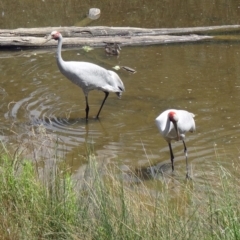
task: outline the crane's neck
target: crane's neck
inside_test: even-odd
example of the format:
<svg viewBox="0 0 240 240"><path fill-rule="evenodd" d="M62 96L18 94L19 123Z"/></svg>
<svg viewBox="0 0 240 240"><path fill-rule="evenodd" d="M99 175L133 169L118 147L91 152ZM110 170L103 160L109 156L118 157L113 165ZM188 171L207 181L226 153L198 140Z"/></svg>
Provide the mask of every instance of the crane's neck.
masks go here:
<svg viewBox="0 0 240 240"><path fill-rule="evenodd" d="M60 35L58 39L57 54L56 56L58 67L59 65L60 71L63 64L63 62L64 62L61 55L62 45L62 38L63 40L62 35Z"/></svg>

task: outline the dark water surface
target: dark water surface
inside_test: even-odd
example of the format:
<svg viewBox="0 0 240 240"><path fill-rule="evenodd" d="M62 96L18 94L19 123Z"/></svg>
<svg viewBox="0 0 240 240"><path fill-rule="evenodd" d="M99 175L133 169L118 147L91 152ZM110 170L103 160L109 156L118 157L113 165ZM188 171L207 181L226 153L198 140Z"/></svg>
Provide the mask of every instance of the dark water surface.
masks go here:
<svg viewBox="0 0 240 240"><path fill-rule="evenodd" d="M191 175L200 181L201 177L200 170L204 169L205 174L211 175L213 170L211 162L221 160L230 170L239 157L240 131L240 115L239 110L240 94L240 54L239 41L233 42L161 45L144 47L124 47L119 58L106 56L103 49L95 49L87 53L81 49L64 49L62 57L66 60L88 61L110 69L116 65L124 65L135 69L137 73L133 75L121 69L118 73L125 85L126 91L120 100L112 92L107 100L98 121L93 118L96 114L104 96L103 92L93 91L89 93L90 117L88 124L84 121L85 113L85 100L81 89L62 76L57 67L55 59L55 50L0 51L0 96L1 100L0 117L1 140L16 146L21 143L28 149L34 148L34 158L51 161L56 156L67 157L67 162L80 174L86 163L86 156L89 146L103 163L115 163L120 165L122 169L144 166L170 163L167 143L160 136L154 122L155 118L164 110L170 108L185 109L192 112L196 115L197 132L187 135L187 143L191 168ZM73 1L1 1L0 28L56 26L71 26L84 19L89 7L99 7L102 11L101 17L90 25L149 27L180 27L239 24L240 6L236 1L172 1L117 1ZM176 174L184 178L185 174L185 161L182 142L172 144L176 159Z"/></svg>
<svg viewBox="0 0 240 240"><path fill-rule="evenodd" d="M133 0L129 1L117 0L107 0L103 1L93 0L85 1L73 0L69 1L63 0L54 0L50 1L44 0L39 1L35 0L24 0L20 1L16 0L6 1L8 0L2 0L0 6L1 10L0 15L0 28L37 27L50 26L72 26L83 19L88 12L89 8L96 7L101 9L101 17L90 25L107 26L121 26L144 27L154 28L177 27L187 27L235 24L239 24L240 5L238 1L232 0L204 0L200 1L188 0L177 0L173 1L163 0L158 1L154 0Z"/></svg>

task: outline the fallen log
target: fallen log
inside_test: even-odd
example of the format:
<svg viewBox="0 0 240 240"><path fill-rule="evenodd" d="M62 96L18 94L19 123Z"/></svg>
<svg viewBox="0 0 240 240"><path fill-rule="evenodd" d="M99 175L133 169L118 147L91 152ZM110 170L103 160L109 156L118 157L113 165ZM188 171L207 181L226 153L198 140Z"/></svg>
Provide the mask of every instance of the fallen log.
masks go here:
<svg viewBox="0 0 240 240"><path fill-rule="evenodd" d="M156 29L136 28L128 27L102 27L104 26L96 27L57 27L35 28L21 28L10 30L12 29L0 29L0 47L4 48L8 47L19 48L39 48L56 46L57 42L53 41L46 43L46 45L42 45L45 41L44 37L49 34L54 30L60 31L64 37L63 47L72 47L88 45L88 46L97 47L105 46L105 42L118 42L123 46L131 46L144 45L161 44L183 42L192 42L213 39L211 35L231 33L238 33L240 30L240 25L227 25L225 26L195 27L196 28L176 28L170 29L166 28Z"/></svg>
<svg viewBox="0 0 240 240"><path fill-rule="evenodd" d="M121 37L117 36L113 37L81 38L78 37L74 38L64 38L63 46L68 47L72 47L83 46L87 45L93 47L101 47L107 45L103 42L117 42L121 44L121 46L129 46L148 45L169 43L182 42L189 42L198 41L206 39L210 39L212 37L206 36L191 35L189 36L180 36L163 35L159 36L144 36L136 37L137 36L130 37ZM43 38L31 37L0 37L0 47L26 47L31 48L51 46L56 46L57 42L53 40L48 42L43 45L43 43L47 40Z"/></svg>

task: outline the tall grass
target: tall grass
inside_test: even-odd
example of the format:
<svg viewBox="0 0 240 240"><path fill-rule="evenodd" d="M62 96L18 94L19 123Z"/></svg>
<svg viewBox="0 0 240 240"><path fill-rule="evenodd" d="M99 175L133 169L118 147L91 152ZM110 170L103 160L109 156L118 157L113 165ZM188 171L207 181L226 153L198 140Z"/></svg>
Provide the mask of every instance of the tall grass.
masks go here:
<svg viewBox="0 0 240 240"><path fill-rule="evenodd" d="M66 172L62 173L55 171L45 184L39 179L36 170L31 162L29 161L18 159L17 157L13 158L6 154L2 154L0 157L0 214L0 239L55 239L68 238L68 235L72 233L68 230L76 223L78 208L76 194L73 190L73 187L70 175Z"/></svg>
<svg viewBox="0 0 240 240"><path fill-rule="evenodd" d="M200 186L193 181L184 181L176 184L175 180L165 182L153 181L154 186L150 187L143 181L134 182L126 181L123 173L116 166L100 167L92 153L88 154L88 166L83 179L77 181L73 180L66 166L58 166L54 165L42 179L41 175L33 162L22 159L18 156L11 156L5 151L0 156L0 239L96 239L100 240L111 239L193 239L240 239L240 226L239 179L218 164L213 181L205 180Z"/></svg>

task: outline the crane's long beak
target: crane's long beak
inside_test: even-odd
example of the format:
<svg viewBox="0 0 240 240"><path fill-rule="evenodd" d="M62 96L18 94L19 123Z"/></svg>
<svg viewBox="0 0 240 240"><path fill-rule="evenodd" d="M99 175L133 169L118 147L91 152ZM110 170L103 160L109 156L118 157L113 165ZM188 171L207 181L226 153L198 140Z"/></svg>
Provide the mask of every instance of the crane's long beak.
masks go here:
<svg viewBox="0 0 240 240"><path fill-rule="evenodd" d="M45 45L44 44L52 39L51 35L49 35L46 39L41 45Z"/></svg>
<svg viewBox="0 0 240 240"><path fill-rule="evenodd" d="M179 142L180 139L180 136L177 124L177 122L173 122L173 124L177 134L177 138Z"/></svg>

